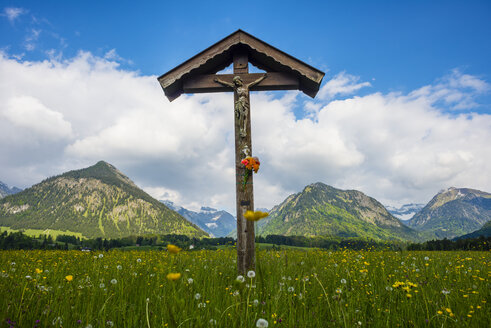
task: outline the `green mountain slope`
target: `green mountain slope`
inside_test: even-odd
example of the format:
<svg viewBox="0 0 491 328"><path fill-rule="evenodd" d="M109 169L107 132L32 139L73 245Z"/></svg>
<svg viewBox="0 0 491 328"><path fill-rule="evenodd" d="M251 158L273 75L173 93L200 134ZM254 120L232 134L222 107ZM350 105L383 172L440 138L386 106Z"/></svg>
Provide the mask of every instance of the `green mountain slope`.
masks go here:
<svg viewBox="0 0 491 328"><path fill-rule="evenodd" d="M480 236L487 237L491 237L491 221L488 221L478 230L475 231L468 234L467 234L454 238L454 240L472 238L479 238Z"/></svg>
<svg viewBox="0 0 491 328"><path fill-rule="evenodd" d="M272 210L269 217L258 225L258 234L263 236L272 234L285 235L351 237L370 238L380 240L398 239L403 240L418 240L417 233L404 225L387 211L384 206L374 199L356 190L343 191L321 183L316 183L308 186L301 192L290 196L282 203Z"/></svg>
<svg viewBox="0 0 491 328"><path fill-rule="evenodd" d="M453 188L453 187L439 193L418 213L411 219L407 221L408 226L422 232L427 239L440 238L451 238L472 232L482 227L487 221L491 220L491 194L477 190L466 188Z"/></svg>
<svg viewBox="0 0 491 328"><path fill-rule="evenodd" d="M102 161L95 165L85 169L70 171L61 175L47 179L40 183L17 194L6 197L0 200L0 226L6 226L15 229L47 229L80 232L86 237L91 238L97 237L116 238L132 235L173 233L199 237L206 235L206 233L137 187L132 181L113 166Z"/></svg>

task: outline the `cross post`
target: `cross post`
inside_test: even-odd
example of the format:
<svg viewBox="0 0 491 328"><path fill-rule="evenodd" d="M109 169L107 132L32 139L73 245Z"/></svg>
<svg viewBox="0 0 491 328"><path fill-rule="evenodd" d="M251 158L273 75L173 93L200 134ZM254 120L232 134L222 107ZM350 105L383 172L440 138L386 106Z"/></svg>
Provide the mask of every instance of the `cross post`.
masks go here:
<svg viewBox="0 0 491 328"><path fill-rule="evenodd" d="M235 145L236 191L237 233L237 269L239 274L245 274L248 270L255 269L255 239L254 222L246 220L243 216L247 210L254 211L253 182L252 173L248 176L245 184L246 167L240 161L246 157L252 156L250 98L250 91L283 90L300 90L311 97L315 97L323 77L324 73L275 48L243 31L239 30L232 34L158 78L161 85L168 99L172 101L184 93L227 92L234 91L234 123ZM249 62L266 71L268 73L249 73ZM233 74L215 74L232 63L233 63Z"/></svg>

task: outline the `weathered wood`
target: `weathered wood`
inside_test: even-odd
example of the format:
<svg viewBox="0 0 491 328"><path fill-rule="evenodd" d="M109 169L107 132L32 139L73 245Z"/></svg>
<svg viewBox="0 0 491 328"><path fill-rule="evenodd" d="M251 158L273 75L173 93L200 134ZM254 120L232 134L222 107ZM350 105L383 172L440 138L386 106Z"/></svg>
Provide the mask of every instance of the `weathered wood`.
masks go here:
<svg viewBox="0 0 491 328"><path fill-rule="evenodd" d="M207 75L197 75L183 81L183 85L182 87L183 93L199 93L222 92L233 92L233 89L219 84L213 81L217 77L226 82L232 83L233 77L237 75L241 77L244 83L248 84L264 75L263 73L252 73L248 74L223 74L217 75L213 74ZM286 73L268 73L268 77L255 86L251 87L250 91L262 91L285 90L297 90L299 86L298 78Z"/></svg>
<svg viewBox="0 0 491 328"><path fill-rule="evenodd" d="M245 131L245 136L240 134L240 121L238 116L234 114L235 150L236 182L236 202L237 224L237 269L240 274L244 274L249 270L255 268L255 235L253 222L245 220L244 213L248 210L254 210L253 186L253 177L251 173L244 189L243 178L247 171L241 161L246 156L243 152L243 148L247 147L252 155L250 107L248 107L246 117L248 118ZM248 60L246 52L237 52L234 56L234 74L232 78L236 75L248 76ZM234 105L238 100L238 96L236 92L234 94ZM247 103L249 103L249 93L247 93ZM249 83L254 81L250 79Z"/></svg>
<svg viewBox="0 0 491 328"><path fill-rule="evenodd" d="M244 213L248 210L254 211L253 184L253 175L249 176L245 187L243 181L246 170L241 161L245 156L252 155L250 106L250 96L249 91L290 90L299 89L309 96L314 97L319 89L324 73L275 48L245 32L239 30L210 47L158 78L159 83L168 99L172 101L184 93L229 92L234 91L234 113L235 149L236 183L237 237L237 268L239 273L244 274L255 267L255 239L254 222L244 219ZM250 63L265 70L267 74L255 73L249 74L248 68ZM215 74L233 62L233 74Z"/></svg>
<svg viewBox="0 0 491 328"><path fill-rule="evenodd" d="M158 78L159 82L167 97L171 101L180 96L183 92L183 86L186 80L197 75L210 74L214 74L232 63L234 54L238 51L243 51L247 52L249 62L265 70L269 73L278 72L285 73L297 79L298 83L297 89L312 97L318 92L324 73L268 44L241 30L238 30L220 41L191 58ZM283 90L281 89L270 89L273 90Z"/></svg>

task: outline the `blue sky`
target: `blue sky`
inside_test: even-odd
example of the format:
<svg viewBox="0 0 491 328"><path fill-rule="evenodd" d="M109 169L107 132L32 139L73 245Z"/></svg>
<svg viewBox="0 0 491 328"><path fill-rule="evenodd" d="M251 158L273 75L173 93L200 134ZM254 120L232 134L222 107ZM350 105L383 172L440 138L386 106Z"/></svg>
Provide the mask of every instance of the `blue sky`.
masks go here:
<svg viewBox="0 0 491 328"><path fill-rule="evenodd" d="M408 202L424 202L441 189L455 185L491 190L490 170L489 150L483 140L489 137L491 102L490 82L491 34L491 1L252 1L244 2L200 1L175 2L167 1L3 1L0 6L0 49L1 53L0 102L4 137L0 144L0 151L5 155L0 162L0 181L25 188L49 175L92 164L99 159L111 162L157 198L167 198L187 206L209 205L233 211L233 171L228 170L224 177L214 176L211 163L207 169L195 164L197 158L219 156L225 168L233 166L228 118L218 125L215 115L227 115L227 95L203 95L186 97L169 105L154 79L239 28L327 73L319 94L315 100L292 92L255 94L252 101L257 110L253 140L255 149L266 161L256 182L257 206L271 207L309 183L320 181L342 188L359 189L391 206ZM152 124L141 120L142 115L160 123L163 130L169 124L188 124L179 115L193 115L199 118L192 131L199 131L205 121L207 136L164 132L156 124L154 133L146 139L134 131ZM302 159L286 165L280 160L286 151ZM284 124L285 135L268 127L272 121ZM271 141L279 136L284 139L280 148ZM160 138L169 142L152 142Z"/></svg>
<svg viewBox="0 0 491 328"><path fill-rule="evenodd" d="M20 7L25 11L13 20L1 20L0 44L13 54L25 53L25 60L39 60L45 58L47 51L54 50L66 57L71 57L81 50L90 51L96 55L103 55L113 48L125 61L123 67L149 75L162 74L203 49L240 28L326 72L328 77L343 71L355 74L382 92L407 91L432 82L452 69L457 68L488 80L491 76L489 61L491 57L491 44L488 40L491 32L491 1L307 1L301 4L297 1L249 1L247 6L239 2L227 1L191 1L185 6L173 1L147 1L137 4L132 1L3 1L4 7ZM26 51L26 40L33 30L40 31L38 39L31 42L36 48L32 51ZM489 105L475 110L490 110Z"/></svg>

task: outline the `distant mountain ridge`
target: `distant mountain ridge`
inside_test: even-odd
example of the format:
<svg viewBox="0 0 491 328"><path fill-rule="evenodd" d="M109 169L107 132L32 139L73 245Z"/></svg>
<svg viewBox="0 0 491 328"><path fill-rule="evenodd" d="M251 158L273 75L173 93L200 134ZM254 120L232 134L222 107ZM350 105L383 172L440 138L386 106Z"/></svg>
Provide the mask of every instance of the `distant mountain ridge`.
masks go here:
<svg viewBox="0 0 491 328"><path fill-rule="evenodd" d="M374 199L357 190L340 190L319 182L305 187L303 191L289 196L281 204L274 207L267 218L258 227L258 234L263 236L272 234L283 235L324 236L357 238L358 237L385 240L395 239L402 240L417 240L418 236L416 232L403 224L386 210L384 206Z"/></svg>
<svg viewBox="0 0 491 328"><path fill-rule="evenodd" d="M491 220L491 194L486 192L468 188L458 188L452 187L445 190L440 191L424 208L411 219L407 221L407 225L425 234L425 238L451 238L472 232L480 228L487 222Z"/></svg>
<svg viewBox="0 0 491 328"><path fill-rule="evenodd" d="M206 233L140 189L126 176L109 163L101 161L96 164L84 169L70 171L55 177L49 178L19 193L0 200L0 226L6 226L15 229L46 229L79 232L89 238L101 237L108 238L118 238L130 235L157 234L168 234L173 233L199 237L206 235Z"/></svg>
<svg viewBox="0 0 491 328"><path fill-rule="evenodd" d="M209 207L201 207L199 212L192 211L176 205L172 202L167 200L161 200L165 205L171 209L179 213L189 221L193 223L214 237L224 237L230 234L236 227L236 219L229 213L223 210L219 210Z"/></svg>
<svg viewBox="0 0 491 328"><path fill-rule="evenodd" d="M419 204L412 203L408 204L405 204L398 208L397 207L389 206L385 206L388 211L394 216L399 219L405 221L409 220L411 218L422 209L425 205L426 204Z"/></svg>
<svg viewBox="0 0 491 328"><path fill-rule="evenodd" d="M0 182L0 199L9 195L15 194L21 191L23 190L21 189L20 189L14 186L15 187L9 188L6 184L1 181Z"/></svg>

